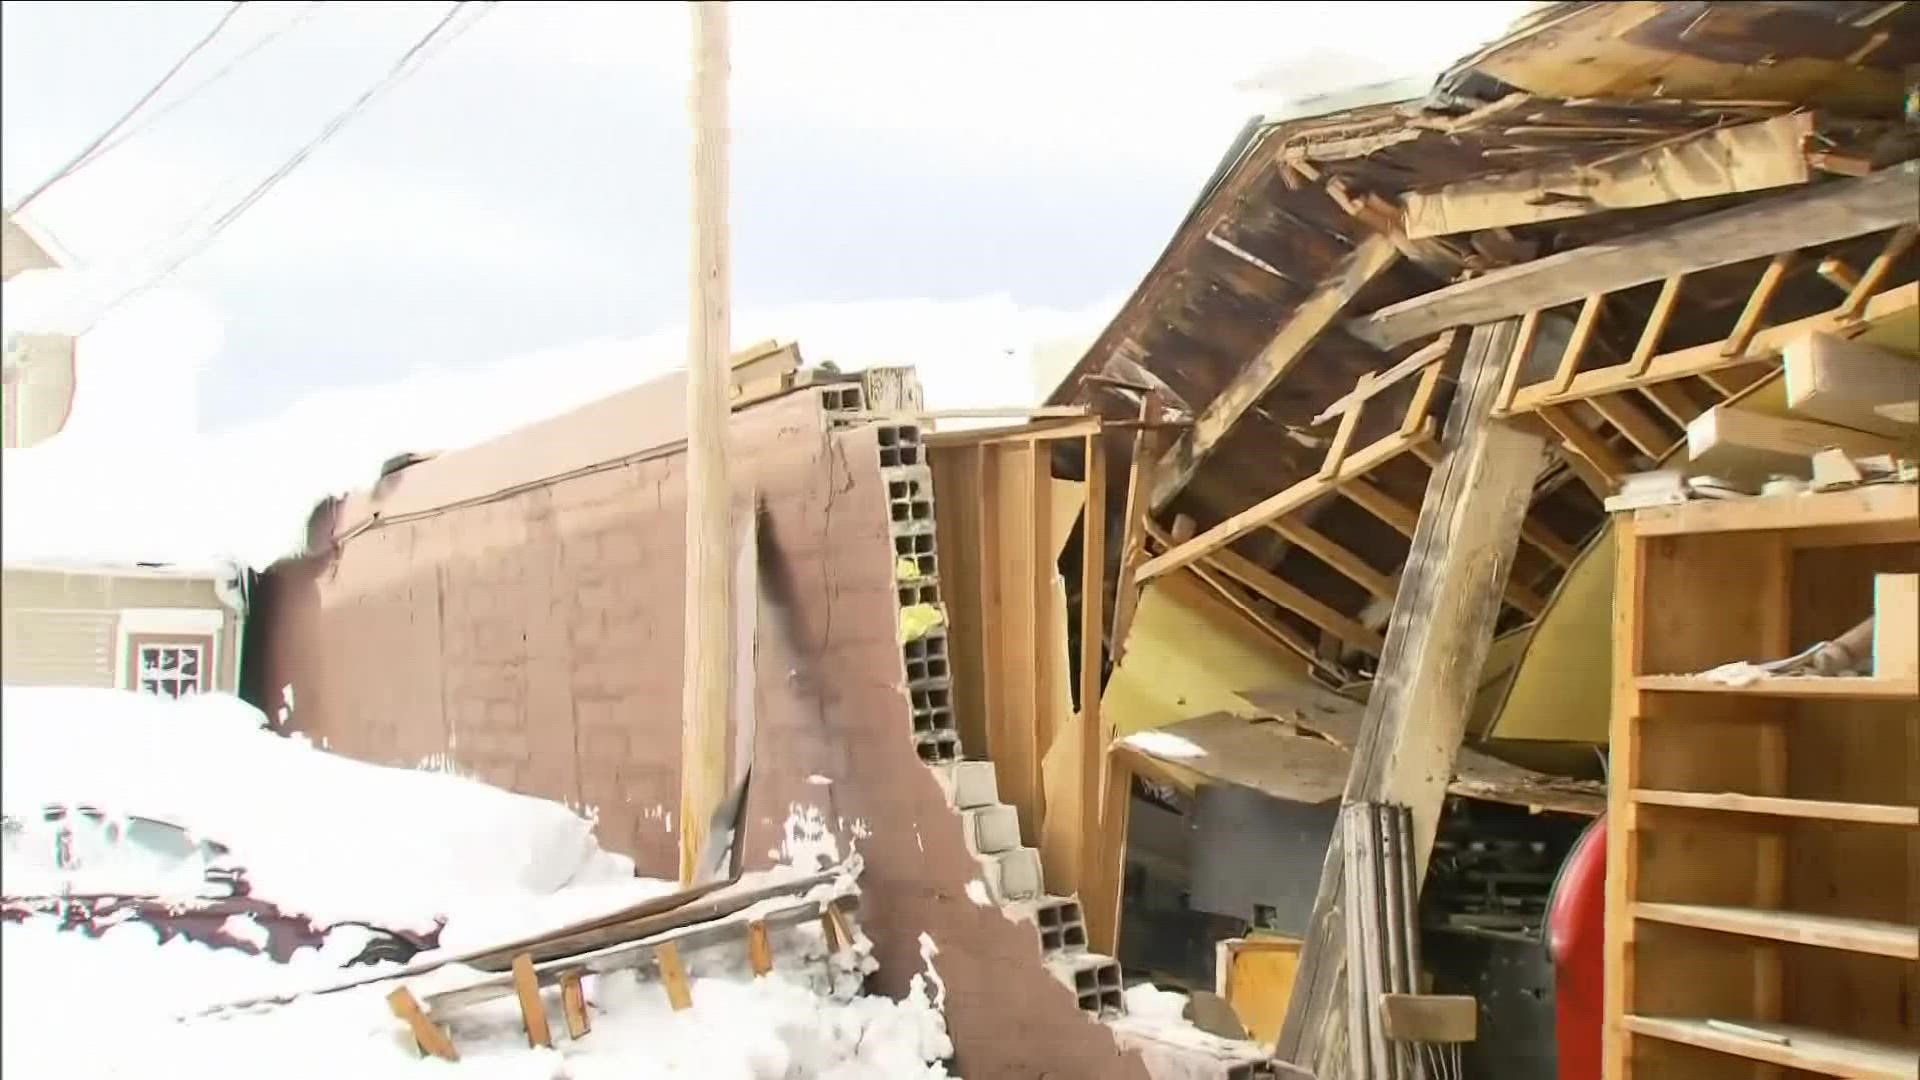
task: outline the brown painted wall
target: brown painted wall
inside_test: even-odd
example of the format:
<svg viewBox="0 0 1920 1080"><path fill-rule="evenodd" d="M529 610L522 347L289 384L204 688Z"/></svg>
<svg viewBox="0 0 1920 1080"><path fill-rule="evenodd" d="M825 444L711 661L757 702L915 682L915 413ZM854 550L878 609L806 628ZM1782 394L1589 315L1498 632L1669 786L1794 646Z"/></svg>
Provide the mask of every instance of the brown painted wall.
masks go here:
<svg viewBox="0 0 1920 1080"><path fill-rule="evenodd" d="M505 787L598 808L602 843L634 856L645 874L673 876L676 841L662 814L677 805L684 552L683 460L677 451L614 450L639 460L589 473L579 458L600 456L623 433L677 431L679 382L670 380L468 453L439 458L401 473L384 493L347 500L342 533L377 515L391 522L349 537L335 556L279 564L258 590L252 655L270 712L283 684L295 687L294 726L344 753L401 765L444 754L460 768ZM760 592L756 639L756 763L745 849L750 867L766 864L791 806L815 806L865 856L863 921L882 964L878 988L898 995L920 968L919 934L935 939L962 1073L974 1080L1144 1078L1144 1069L1043 970L1034 930L969 901L964 887L978 872L936 781L915 751L898 633L893 551L875 427L830 433L817 391L805 391L735 414L730 433L735 484L759 495ZM573 477L493 498L486 490L569 472Z"/></svg>

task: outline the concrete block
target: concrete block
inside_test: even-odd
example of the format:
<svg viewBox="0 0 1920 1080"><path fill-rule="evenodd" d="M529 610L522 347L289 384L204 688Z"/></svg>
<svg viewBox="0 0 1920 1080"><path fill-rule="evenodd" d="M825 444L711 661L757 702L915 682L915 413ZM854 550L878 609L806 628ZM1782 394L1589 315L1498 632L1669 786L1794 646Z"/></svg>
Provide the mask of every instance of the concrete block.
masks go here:
<svg viewBox="0 0 1920 1080"><path fill-rule="evenodd" d="M1076 897L1044 896L1034 900L1007 906L1008 915L1033 923L1039 935L1043 954L1086 952L1089 945L1083 909Z"/></svg>
<svg viewBox="0 0 1920 1080"><path fill-rule="evenodd" d="M977 856L995 855L1019 847L1021 840L1018 813L1013 807L996 804L961 811L970 852Z"/></svg>
<svg viewBox="0 0 1920 1080"><path fill-rule="evenodd" d="M927 461L919 427L915 425L881 425L877 431L881 468L888 469L926 465Z"/></svg>
<svg viewBox="0 0 1920 1080"><path fill-rule="evenodd" d="M918 755L923 762L929 764L943 764L959 761L960 749L958 732L948 728L916 733L913 737Z"/></svg>
<svg viewBox="0 0 1920 1080"><path fill-rule="evenodd" d="M982 857L983 876L990 896L999 904L1036 898L1044 894L1042 868L1038 850L1028 847L1017 847L1010 850Z"/></svg>
<svg viewBox="0 0 1920 1080"><path fill-rule="evenodd" d="M1046 960L1046 966L1054 978L1073 991L1082 1011L1102 1016L1119 1016L1125 1013L1122 970L1118 962L1111 957L1090 953L1055 956Z"/></svg>
<svg viewBox="0 0 1920 1080"><path fill-rule="evenodd" d="M960 761L934 769L935 774L947 794L948 802L956 808L964 810L987 806L998 802L996 777L993 764L985 761Z"/></svg>
<svg viewBox="0 0 1920 1080"><path fill-rule="evenodd" d="M951 669L948 653L948 639L944 630L936 629L912 641L906 642L902 648L909 688L950 686Z"/></svg>

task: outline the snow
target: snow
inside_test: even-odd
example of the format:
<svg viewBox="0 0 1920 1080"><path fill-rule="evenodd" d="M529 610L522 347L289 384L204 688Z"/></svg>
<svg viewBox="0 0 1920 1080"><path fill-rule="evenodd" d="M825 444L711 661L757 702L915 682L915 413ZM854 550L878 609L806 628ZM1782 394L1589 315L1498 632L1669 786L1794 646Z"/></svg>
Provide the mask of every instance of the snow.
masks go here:
<svg viewBox="0 0 1920 1080"><path fill-rule="evenodd" d="M363 927L342 927L286 964L176 938L163 946L143 923L114 925L97 938L58 930L50 917L0 927L1 1075L85 1080L179 1074L214 1080L275 1076L304 1080L398 1080L432 1071L503 1080L651 1080L910 1080L948 1076L939 1062L951 1055L930 938L921 942L928 973L915 975L905 1001L859 996L861 982L875 967L865 934L831 958L817 920L774 933L775 972L757 980L746 969L745 947L688 950L693 1008L675 1013L658 984L618 971L585 979L593 1027L580 1041L566 1038L554 994L547 1003L557 1041L552 1049L529 1049L513 998L458 1009L445 1019L463 1059L455 1068L422 1061L386 1003L387 981L243 1011L203 1014L216 1004L308 991L362 971L399 973L394 965L342 972L370 935ZM46 803L85 804L188 824L229 845L262 896L289 910L362 918L382 926L445 917L440 947L422 961L547 930L672 891L672 884L633 878L630 860L598 850L588 822L560 806L441 774L372 766L339 758L266 729L261 714L233 699L210 695L176 702L125 693L5 688L0 787L9 815L37 814ZM819 809L795 806L788 823L792 864L745 877L732 888L745 890L800 876L839 856ZM449 965L408 981L418 996L486 975ZM857 890L858 855L808 895L812 903ZM185 890L187 878L163 880L135 860L113 867L125 884ZM242 940L260 940L264 927L236 915L223 928ZM732 916L742 921L794 901L778 897ZM8 859L6 889L13 892L16 860Z"/></svg>
<svg viewBox="0 0 1920 1080"><path fill-rule="evenodd" d="M634 883L631 860L599 850L589 822L561 806L442 773L380 767L337 756L267 729L261 713L229 695L201 695L175 700L108 690L5 687L0 693L0 805L11 818L33 823L47 805L80 805L171 822L228 848L260 898L323 923L364 920L397 929L429 930L443 918L457 937L468 933L457 914L482 934L505 919L578 917L583 904L604 902L616 907L659 885ZM75 889L176 895L183 880L137 880L145 868L132 858L107 864L114 881L73 880ZM1 872L10 895L59 891L31 878L34 868L11 858ZM545 900L576 882L595 890Z"/></svg>
<svg viewBox="0 0 1920 1080"><path fill-rule="evenodd" d="M976 877L967 883L965 891L969 900L977 906L986 907L995 906L985 883Z"/></svg>

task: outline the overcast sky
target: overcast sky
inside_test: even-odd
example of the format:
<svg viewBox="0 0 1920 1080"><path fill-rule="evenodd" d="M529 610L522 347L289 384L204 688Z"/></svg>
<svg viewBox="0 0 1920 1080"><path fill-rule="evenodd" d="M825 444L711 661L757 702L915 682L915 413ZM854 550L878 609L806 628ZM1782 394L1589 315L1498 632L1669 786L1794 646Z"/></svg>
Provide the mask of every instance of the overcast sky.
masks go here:
<svg viewBox="0 0 1920 1080"><path fill-rule="evenodd" d="M1256 103L1235 82L1278 70L1280 90L1322 91L1436 68L1501 29L1520 3L822 4L734 3L734 232L737 303L744 311L856 301L1008 299L1017 309L1105 310L1137 282ZM647 335L685 319L687 16L679 3L499 3L317 152L169 282L215 309L224 329L199 388L200 424L213 429L272 415L327 387L373 386L428 369L459 369L592 340ZM161 108L276 30L284 31L231 72L38 200L27 212L109 284L90 303L97 308L174 249L160 244L203 210L224 208L301 146L448 10L446 3L249 3L154 105ZM6 3L0 45L1 179L9 205L102 130L220 18L227 3Z"/></svg>

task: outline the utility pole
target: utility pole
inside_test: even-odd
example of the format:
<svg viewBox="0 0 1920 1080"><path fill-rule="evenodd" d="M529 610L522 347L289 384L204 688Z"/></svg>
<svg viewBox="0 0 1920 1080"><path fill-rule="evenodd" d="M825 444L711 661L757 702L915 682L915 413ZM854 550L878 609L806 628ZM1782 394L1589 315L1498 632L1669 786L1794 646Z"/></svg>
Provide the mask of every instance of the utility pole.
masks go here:
<svg viewBox="0 0 1920 1080"><path fill-rule="evenodd" d="M693 62L689 107L692 131L692 245L687 380L687 472L685 633L680 817L680 874L682 885L693 885L712 815L724 795L727 733L733 663L730 502L726 439L730 311L728 241L728 6L720 0L693 0L691 7Z"/></svg>

